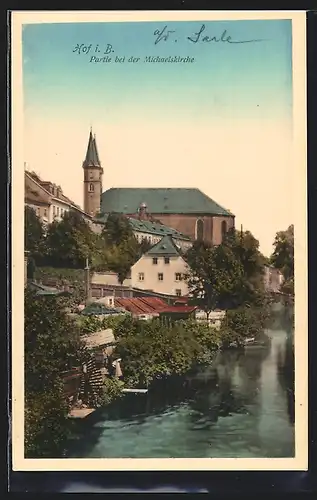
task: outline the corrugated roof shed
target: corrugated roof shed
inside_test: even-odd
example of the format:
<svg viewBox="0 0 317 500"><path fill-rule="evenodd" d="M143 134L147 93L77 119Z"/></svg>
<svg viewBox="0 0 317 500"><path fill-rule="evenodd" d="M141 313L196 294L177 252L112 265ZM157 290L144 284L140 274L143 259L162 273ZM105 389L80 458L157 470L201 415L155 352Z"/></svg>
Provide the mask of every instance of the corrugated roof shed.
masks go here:
<svg viewBox="0 0 317 500"><path fill-rule="evenodd" d="M115 305L118 307L122 307L133 314L137 315L138 314L153 314L158 313L169 305L161 299L154 297L141 297L137 298L115 298Z"/></svg>
<svg viewBox="0 0 317 500"><path fill-rule="evenodd" d="M108 329L93 333L86 335L82 335L81 338L85 343L88 348L94 348L113 344L116 342L115 339L112 329Z"/></svg>

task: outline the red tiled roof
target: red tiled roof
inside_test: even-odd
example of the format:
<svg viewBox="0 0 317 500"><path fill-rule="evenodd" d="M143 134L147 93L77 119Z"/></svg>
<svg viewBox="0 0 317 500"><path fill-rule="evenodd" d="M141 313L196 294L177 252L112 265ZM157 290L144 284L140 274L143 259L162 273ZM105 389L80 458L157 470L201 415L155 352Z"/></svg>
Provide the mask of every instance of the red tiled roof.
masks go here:
<svg viewBox="0 0 317 500"><path fill-rule="evenodd" d="M154 297L142 297L138 298L115 298L115 306L124 308L133 314L148 314L159 313L163 309L167 308L167 304L161 299Z"/></svg>
<svg viewBox="0 0 317 500"><path fill-rule="evenodd" d="M168 306L159 312L164 313L191 313L195 311L197 307L195 306Z"/></svg>
<svg viewBox="0 0 317 500"><path fill-rule="evenodd" d="M189 313L193 312L197 308L194 306L169 306L166 302L159 298L153 297L141 297L137 298L115 298L115 307L122 307L133 314L137 315L140 314L153 314L162 312Z"/></svg>

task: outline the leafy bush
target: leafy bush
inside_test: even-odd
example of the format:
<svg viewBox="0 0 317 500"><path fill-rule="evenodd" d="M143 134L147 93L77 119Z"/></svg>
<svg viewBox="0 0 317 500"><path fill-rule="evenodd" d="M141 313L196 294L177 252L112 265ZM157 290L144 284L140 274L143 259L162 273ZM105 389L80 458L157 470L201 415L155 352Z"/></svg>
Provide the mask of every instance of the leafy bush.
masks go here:
<svg viewBox="0 0 317 500"><path fill-rule="evenodd" d="M68 370L79 364L84 348L80 340L79 332L75 324L60 307L57 297L40 297L27 290L25 297L25 447L26 457L31 458L45 457L49 458L59 454L69 430L69 424L67 420L68 409L66 404L61 376L61 372Z"/></svg>
<svg viewBox="0 0 317 500"><path fill-rule="evenodd" d="M196 365L202 363L210 362L220 343L219 334L216 330L204 325L198 325L189 321L182 321L176 322L171 326L164 325L158 320L147 322L138 321L130 317L119 323L114 329L115 337L119 340L115 351L122 360L122 367L125 381L129 384L146 386L154 380L170 376L183 374Z"/></svg>
<svg viewBox="0 0 317 500"><path fill-rule="evenodd" d="M105 406L109 404L116 399L122 396L122 388L124 384L122 381L116 378L106 378L103 385L102 390L102 395L97 397L96 405L99 407Z"/></svg>
<svg viewBox="0 0 317 500"><path fill-rule="evenodd" d="M122 315L118 316L111 316L102 318L97 316L89 316L77 315L77 324L79 329L82 334L87 334L92 333L110 328L113 329L119 328L119 326L124 320L126 316Z"/></svg>

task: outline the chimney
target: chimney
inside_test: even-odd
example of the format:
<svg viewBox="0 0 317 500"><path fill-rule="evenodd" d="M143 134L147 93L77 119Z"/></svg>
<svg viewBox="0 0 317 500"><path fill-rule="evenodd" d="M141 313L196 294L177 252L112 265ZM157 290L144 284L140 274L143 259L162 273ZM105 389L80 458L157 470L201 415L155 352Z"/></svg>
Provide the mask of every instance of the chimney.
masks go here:
<svg viewBox="0 0 317 500"><path fill-rule="evenodd" d="M147 206L145 202L144 202L140 204L138 212L139 212L139 219L141 220L145 220L147 217Z"/></svg>

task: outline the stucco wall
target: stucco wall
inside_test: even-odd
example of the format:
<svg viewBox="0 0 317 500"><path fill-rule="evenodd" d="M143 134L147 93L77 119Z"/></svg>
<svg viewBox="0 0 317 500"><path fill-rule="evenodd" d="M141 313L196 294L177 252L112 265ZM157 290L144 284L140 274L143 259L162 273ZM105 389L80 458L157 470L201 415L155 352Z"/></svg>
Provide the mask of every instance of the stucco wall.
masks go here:
<svg viewBox="0 0 317 500"><path fill-rule="evenodd" d="M144 256L132 267L131 272L132 286L138 288L145 290L152 290L158 293L173 295L176 295L176 289L181 290L181 295L187 295L188 291L187 283L183 279L180 281L176 281L175 277L175 273L187 274L188 270L186 263L181 257L170 257L170 264L164 264L164 257L158 257L158 263L153 265L153 256ZM158 273L163 273L163 281L159 281L158 277ZM144 273L144 280L140 282L139 273Z"/></svg>

